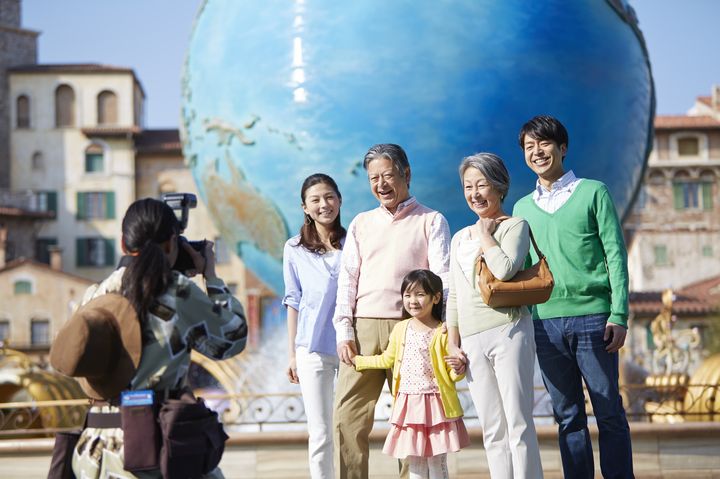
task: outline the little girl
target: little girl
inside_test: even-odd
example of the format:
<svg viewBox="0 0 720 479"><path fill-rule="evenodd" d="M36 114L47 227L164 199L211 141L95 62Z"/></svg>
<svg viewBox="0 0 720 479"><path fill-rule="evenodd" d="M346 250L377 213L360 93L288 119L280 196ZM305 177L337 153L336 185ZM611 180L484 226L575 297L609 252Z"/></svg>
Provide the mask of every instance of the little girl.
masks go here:
<svg viewBox="0 0 720 479"><path fill-rule="evenodd" d="M455 373L444 361L447 351L448 336L442 330L442 280L430 270L414 270L404 277L401 289L405 317L411 317L397 324L390 335L388 347L382 354L373 356L354 356L355 370L393 368L392 392L394 396L393 412L390 419L391 427L384 445L383 452L399 459L408 458L410 478L448 478L447 451L455 452L469 445L469 438L462 419L463 413L454 384L464 376Z"/></svg>

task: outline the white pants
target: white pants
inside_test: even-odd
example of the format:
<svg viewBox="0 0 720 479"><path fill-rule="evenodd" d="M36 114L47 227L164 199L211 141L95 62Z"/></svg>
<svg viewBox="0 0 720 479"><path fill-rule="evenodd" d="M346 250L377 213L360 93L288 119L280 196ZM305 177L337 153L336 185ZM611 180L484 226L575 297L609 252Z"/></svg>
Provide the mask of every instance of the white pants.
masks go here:
<svg viewBox="0 0 720 479"><path fill-rule="evenodd" d="M309 465L312 479L334 479L333 444L334 380L337 374L339 359L335 356L308 351L306 347L297 347L296 352L296 365L307 421L309 439L308 443Z"/></svg>
<svg viewBox="0 0 720 479"><path fill-rule="evenodd" d="M407 460L409 467L409 479L449 479L449 473L447 465L447 454L439 454L439 455L428 457L408 456Z"/></svg>
<svg viewBox="0 0 720 479"><path fill-rule="evenodd" d="M483 432L484 446L492 479L541 479L543 475L536 432L533 419L534 393L533 378L536 358L533 326L531 317L526 316L518 321L462 338L462 348L468 357L467 380L469 389Z"/></svg>

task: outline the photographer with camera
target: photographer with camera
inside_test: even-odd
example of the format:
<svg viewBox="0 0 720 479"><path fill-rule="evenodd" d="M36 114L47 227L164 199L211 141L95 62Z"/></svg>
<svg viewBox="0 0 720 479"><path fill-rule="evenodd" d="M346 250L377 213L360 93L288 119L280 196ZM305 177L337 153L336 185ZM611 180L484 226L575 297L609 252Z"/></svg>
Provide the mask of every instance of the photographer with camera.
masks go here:
<svg viewBox="0 0 720 479"><path fill-rule="evenodd" d="M245 349L248 330L242 306L215 273L215 259L212 242L205 242L203 251L198 251L179 236L185 226L166 202L148 198L135 201L128 209L122 221L122 247L127 256L116 271L99 284L88 289L79 309L58 334L51 351L51 364L59 371L79 378L85 393L94 400L85 427L72 451L72 468L76 476L86 478L113 477L133 478L188 477L224 477L217 467L227 437L213 412L208 410L188 392L187 376L192 349L212 359L228 359ZM188 398L191 406L200 406L210 419L204 417L200 433L168 440L174 417L166 420L163 415L172 400ZM179 270L203 273L207 294ZM181 252L193 262L190 268L179 268L177 261ZM173 442L185 446L185 451L172 451ZM173 457L185 462L172 463Z"/></svg>

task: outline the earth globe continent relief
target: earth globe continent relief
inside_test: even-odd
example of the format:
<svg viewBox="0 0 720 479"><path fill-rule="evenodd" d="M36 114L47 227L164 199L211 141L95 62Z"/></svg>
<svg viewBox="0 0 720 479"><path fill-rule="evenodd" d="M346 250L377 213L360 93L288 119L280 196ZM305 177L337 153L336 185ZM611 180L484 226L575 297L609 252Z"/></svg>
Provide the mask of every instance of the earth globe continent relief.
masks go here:
<svg viewBox="0 0 720 479"><path fill-rule="evenodd" d="M505 202L506 210L535 186L535 177L525 163L516 135L524 122L539 113L557 116L568 128L570 139L565 165L579 176L599 179L609 186L620 216L625 214L637 190L651 145L655 100L648 53L634 12L625 0L443 0L368 0L349 2L306 0L206 0L199 8L192 33L183 76L182 136L184 153L198 187L225 241L235 246L248 268L280 296L283 292L282 259L284 241L298 232L303 219L299 189L304 178L319 171L335 178L342 195L342 220L345 227L357 213L378 206L371 194L362 162L366 150L375 143L397 143L405 148L412 168L411 195L447 216L452 233L475 220L464 199L457 167L464 156L483 151L501 155L510 171L511 187Z"/></svg>

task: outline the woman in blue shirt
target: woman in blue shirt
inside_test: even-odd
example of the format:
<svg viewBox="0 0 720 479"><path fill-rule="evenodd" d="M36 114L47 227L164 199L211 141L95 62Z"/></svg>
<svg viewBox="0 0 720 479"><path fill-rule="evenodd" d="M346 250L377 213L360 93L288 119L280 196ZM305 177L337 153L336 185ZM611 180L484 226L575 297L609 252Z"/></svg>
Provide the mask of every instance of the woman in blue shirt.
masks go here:
<svg viewBox="0 0 720 479"><path fill-rule="evenodd" d="M332 321L335 306L342 247L346 233L340 222L341 195L334 180L327 175L319 173L306 177L301 189L301 197L305 220L298 235L288 240L284 246L283 266L285 293L283 304L287 307L289 362L287 373L290 382L300 384L308 424L310 473L313 479L334 478L332 425L333 411L334 381L338 367L335 332Z"/></svg>

